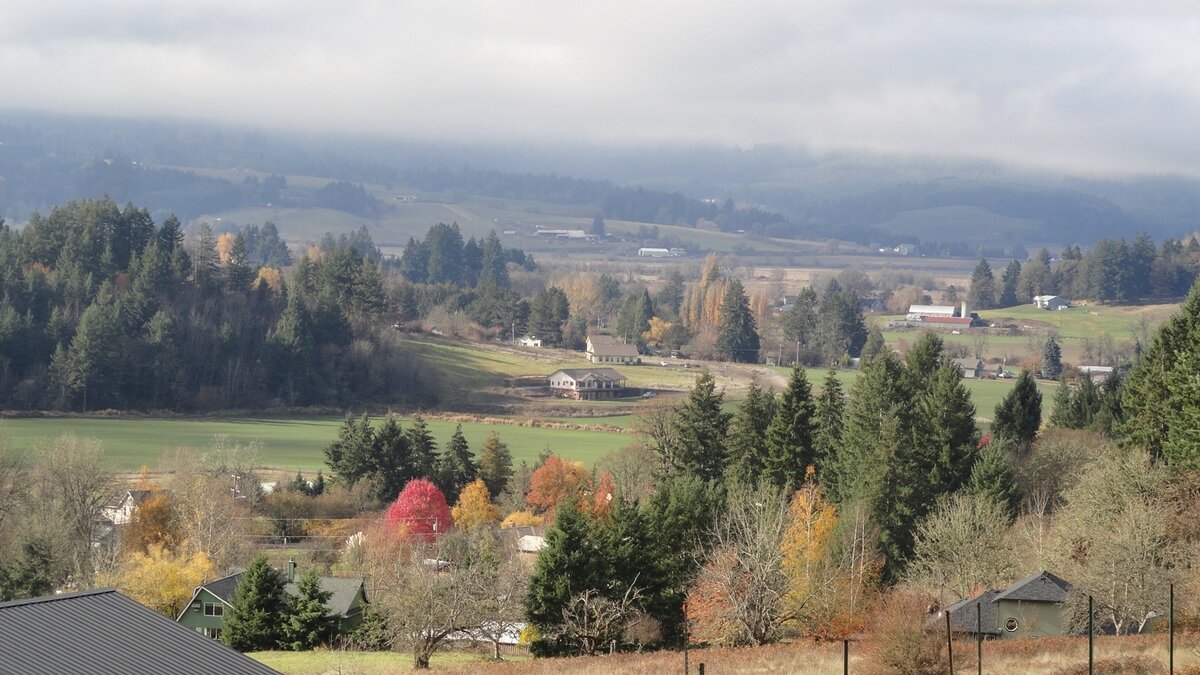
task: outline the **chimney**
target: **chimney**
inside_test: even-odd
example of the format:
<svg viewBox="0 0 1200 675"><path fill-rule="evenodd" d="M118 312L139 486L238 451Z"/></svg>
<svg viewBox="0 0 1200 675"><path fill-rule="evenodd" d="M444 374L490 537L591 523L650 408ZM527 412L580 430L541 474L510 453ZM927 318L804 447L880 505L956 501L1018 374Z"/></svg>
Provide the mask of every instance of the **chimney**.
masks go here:
<svg viewBox="0 0 1200 675"><path fill-rule="evenodd" d="M294 583L295 581L296 563L294 559L289 559L287 566L287 583Z"/></svg>

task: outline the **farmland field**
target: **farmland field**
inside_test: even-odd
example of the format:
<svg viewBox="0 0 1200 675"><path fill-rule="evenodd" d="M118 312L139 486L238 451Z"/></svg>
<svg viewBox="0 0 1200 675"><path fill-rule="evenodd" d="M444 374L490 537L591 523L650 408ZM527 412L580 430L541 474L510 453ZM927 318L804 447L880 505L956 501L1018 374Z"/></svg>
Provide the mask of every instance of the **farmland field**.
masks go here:
<svg viewBox="0 0 1200 675"><path fill-rule="evenodd" d="M66 433L99 440L115 468L134 470L144 465L154 468L160 458L179 448L202 450L210 446L215 436L226 436L235 443L259 443L259 462L268 468L313 471L324 467L323 448L335 438L342 419L333 417L314 418L174 418L160 419L64 418L0 419L0 440L15 448L32 448L40 442ZM473 450L478 453L487 437L494 431L509 447L517 464L524 460L532 464L541 451L548 448L563 457L590 465L601 457L630 443L633 436L619 432L535 427L474 422L463 422L463 432ZM445 445L457 423L430 418L428 424L440 445Z"/></svg>

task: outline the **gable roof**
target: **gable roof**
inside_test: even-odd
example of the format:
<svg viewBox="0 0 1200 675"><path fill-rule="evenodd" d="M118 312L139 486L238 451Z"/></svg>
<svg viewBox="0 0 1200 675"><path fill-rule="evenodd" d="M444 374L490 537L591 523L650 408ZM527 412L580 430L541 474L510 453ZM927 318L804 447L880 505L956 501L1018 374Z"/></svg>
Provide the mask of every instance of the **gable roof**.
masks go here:
<svg viewBox="0 0 1200 675"><path fill-rule="evenodd" d="M103 508L116 509L122 507L126 500L131 499L135 505L139 505L148 499L154 493L149 490L125 490L115 494L105 505Z"/></svg>
<svg viewBox="0 0 1200 675"><path fill-rule="evenodd" d="M640 355L636 345L630 344L613 343L609 344L594 345L590 353L599 356L636 357Z"/></svg>
<svg viewBox="0 0 1200 675"><path fill-rule="evenodd" d="M577 381L581 381L589 378L607 381L623 381L627 379L613 368L573 368L571 369L561 369L552 374L551 378L560 373L561 373Z"/></svg>
<svg viewBox="0 0 1200 675"><path fill-rule="evenodd" d="M587 342L594 346L617 344L614 335L597 334L595 335L588 335Z"/></svg>
<svg viewBox="0 0 1200 675"><path fill-rule="evenodd" d="M216 673L261 675L276 671L213 640L178 624L112 589L83 592L0 603L0 671L26 673L91 673L95 674L170 673L182 675Z"/></svg>
<svg viewBox="0 0 1200 675"><path fill-rule="evenodd" d="M324 604L329 614L340 617L346 617L361 610L353 608L353 603L359 592L364 586L364 578L336 577L321 576L320 581L321 589L332 594ZM300 594L297 584L289 582L285 586L285 592L292 597Z"/></svg>
<svg viewBox="0 0 1200 675"><path fill-rule="evenodd" d="M997 619L997 608L993 600L1001 592L992 588L975 596L964 599L950 605L945 609L951 614L951 630L955 632L991 634L1000 634ZM979 611L974 608L978 602L980 606ZM981 630L977 631L977 619Z"/></svg>
<svg viewBox="0 0 1200 675"><path fill-rule="evenodd" d="M364 586L364 579L360 577L343 577L321 576L320 581L321 590L333 593L325 605L330 614L342 617L348 616L351 612L353 603L358 593ZM234 594L244 572L241 570L197 587L188 605L194 602L196 593L205 590L231 606ZM284 585L285 593L294 597L299 593L297 585L291 581ZM186 605L183 611L187 611Z"/></svg>
<svg viewBox="0 0 1200 675"><path fill-rule="evenodd" d="M1065 601L1071 585L1061 578L1047 571L1042 571L1018 581L1011 585L995 597L994 601L1006 600L1060 603Z"/></svg>
<svg viewBox="0 0 1200 675"><path fill-rule="evenodd" d="M953 364L962 369L971 370L975 370L985 367L981 360L972 358L955 358L951 360Z"/></svg>

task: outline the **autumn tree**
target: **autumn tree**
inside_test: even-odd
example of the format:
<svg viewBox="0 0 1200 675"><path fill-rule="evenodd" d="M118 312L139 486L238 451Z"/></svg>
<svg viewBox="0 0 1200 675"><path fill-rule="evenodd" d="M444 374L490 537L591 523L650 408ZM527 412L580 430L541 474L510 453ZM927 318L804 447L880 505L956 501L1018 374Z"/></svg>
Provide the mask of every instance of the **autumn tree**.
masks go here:
<svg viewBox="0 0 1200 675"><path fill-rule="evenodd" d="M575 503L588 478L586 471L581 464L566 461L556 455L551 455L533 473L531 480L531 488L526 498L529 505L538 513L551 513L562 504L568 502Z"/></svg>
<svg viewBox="0 0 1200 675"><path fill-rule="evenodd" d="M444 495L433 483L425 479L414 479L407 484L387 510L385 518L388 524L394 529L403 528L403 534L411 540L432 543L440 536L450 531L453 526L453 519Z"/></svg>
<svg viewBox="0 0 1200 675"><path fill-rule="evenodd" d="M465 487L460 494L457 502L451 511L452 518L458 528L469 531L478 527L493 526L500 522L501 514L499 510L491 501L487 487L483 480L478 479Z"/></svg>
<svg viewBox="0 0 1200 675"><path fill-rule="evenodd" d="M101 584L114 586L140 603L174 619L179 616L197 586L214 576L217 570L205 553L190 550L186 547L178 552L173 552L161 543L151 543L144 549L134 549L123 557L115 571L104 574L100 580Z"/></svg>
<svg viewBox="0 0 1200 675"><path fill-rule="evenodd" d="M789 522L782 541L782 568L788 582L785 602L789 611L798 621L806 622L808 618L819 616L819 609L827 605L838 580L838 569L834 555L835 531L838 521L836 508L824 499L820 489L810 472L807 482L792 497L788 514Z"/></svg>
<svg viewBox="0 0 1200 675"><path fill-rule="evenodd" d="M121 544L127 551L146 553L153 547L158 546L173 552L181 542L182 534L179 529L172 498L164 491L154 486L149 496L142 501L134 511L130 520L121 533Z"/></svg>

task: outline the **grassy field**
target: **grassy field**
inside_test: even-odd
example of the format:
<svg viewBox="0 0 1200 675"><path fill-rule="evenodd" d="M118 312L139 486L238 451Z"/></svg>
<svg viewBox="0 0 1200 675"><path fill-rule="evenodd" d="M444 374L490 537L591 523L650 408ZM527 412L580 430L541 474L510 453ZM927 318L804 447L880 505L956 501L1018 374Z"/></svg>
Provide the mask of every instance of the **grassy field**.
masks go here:
<svg viewBox="0 0 1200 675"><path fill-rule="evenodd" d="M114 466L122 469L135 470L144 465L154 468L162 457L179 448L202 450L210 446L215 436L223 435L238 443L259 443L259 460L262 465L275 469L314 471L324 467L323 448L335 438L341 418L180 418L164 419L48 418L0 420L0 439L17 448L31 448L40 442L66 433L99 440ZM495 432L509 445L516 464L523 460L532 463L543 449L548 448L563 457L590 465L598 459L632 442L632 435L614 432L464 422L461 427L474 452L479 452L487 436ZM441 445L455 430L456 422L432 419L427 422Z"/></svg>
<svg viewBox="0 0 1200 675"><path fill-rule="evenodd" d="M413 670L411 653L387 652L366 652L322 650L303 652L277 651L255 652L247 654L258 661L287 675L324 675L332 673L343 675L385 675L398 672L409 672ZM479 665L483 659L479 654L446 651L435 654L430 663L432 671L459 670L470 671L475 665ZM528 657L506 657L516 664L526 661Z"/></svg>

